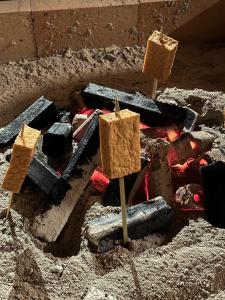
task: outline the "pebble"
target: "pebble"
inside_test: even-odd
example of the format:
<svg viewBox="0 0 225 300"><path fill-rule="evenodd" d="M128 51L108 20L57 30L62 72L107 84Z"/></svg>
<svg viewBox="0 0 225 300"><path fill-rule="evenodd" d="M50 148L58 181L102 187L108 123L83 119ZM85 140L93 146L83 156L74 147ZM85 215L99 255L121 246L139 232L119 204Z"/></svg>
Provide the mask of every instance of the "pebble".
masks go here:
<svg viewBox="0 0 225 300"><path fill-rule="evenodd" d="M52 273L56 273L61 274L63 271L63 267L60 265L55 265L54 267L53 265L52 271L51 269Z"/></svg>

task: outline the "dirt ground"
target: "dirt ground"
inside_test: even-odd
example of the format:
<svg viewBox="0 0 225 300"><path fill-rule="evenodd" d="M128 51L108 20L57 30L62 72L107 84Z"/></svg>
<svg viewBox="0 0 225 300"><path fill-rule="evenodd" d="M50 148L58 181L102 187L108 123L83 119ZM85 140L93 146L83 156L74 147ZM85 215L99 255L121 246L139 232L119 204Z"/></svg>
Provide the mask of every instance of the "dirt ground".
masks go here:
<svg viewBox="0 0 225 300"><path fill-rule="evenodd" d="M117 248L102 254L95 254L89 250L85 236L86 221L116 209L96 203L89 208L91 203L96 201L88 192L80 199L58 241L49 245L34 238L29 231L30 223L36 211L42 206L45 199L38 191L28 192L16 197L9 222L4 220L4 212L8 199L8 194L0 189L0 299L90 299L167 299L209 299L225 299L225 229L218 229L213 227L198 215L193 216L187 215L173 222L177 223L163 233L150 235L142 240L132 241L130 249ZM89 82L94 82L129 91L140 91L146 94L151 90L151 82L140 73L145 48L138 47L122 49L115 47L104 49L73 52L69 50L62 56L43 58L37 61L24 61L0 65L0 126L3 126L38 97L43 94L60 106L68 105L71 92ZM225 105L225 62L221 59L225 54L225 44L188 46L180 46L171 78L164 86L160 86L158 100L169 102L175 102L182 106L186 105L196 110L200 115L198 127L211 133L216 137L213 147L225 160L225 129L223 125L223 109ZM1 181L7 168L5 148L0 155L0 179ZM91 296L86 295L91 291Z"/></svg>

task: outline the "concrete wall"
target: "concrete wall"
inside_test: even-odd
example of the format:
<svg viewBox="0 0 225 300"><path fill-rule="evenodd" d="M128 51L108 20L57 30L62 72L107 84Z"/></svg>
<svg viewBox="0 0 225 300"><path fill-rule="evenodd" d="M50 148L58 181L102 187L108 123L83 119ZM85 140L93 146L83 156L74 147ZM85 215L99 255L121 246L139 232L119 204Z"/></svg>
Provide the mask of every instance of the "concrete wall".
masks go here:
<svg viewBox="0 0 225 300"><path fill-rule="evenodd" d="M173 35L174 31L180 40L209 39L214 33L209 30L210 34L205 34L204 26L196 26L194 22L200 24L197 20L202 13L213 10L213 15L220 15L223 20L220 4L225 0L179 0L175 1L159 0L48 0L12 0L10 1L0 1L0 62L5 62L11 60L17 60L21 58L30 59L62 52L68 48L74 49L106 47L112 45L123 46L144 45L149 35L154 29L158 29L164 24L165 31ZM224 32L224 26L216 36L219 40ZM217 25L214 20L210 19L208 23ZM190 27L184 27L186 23Z"/></svg>

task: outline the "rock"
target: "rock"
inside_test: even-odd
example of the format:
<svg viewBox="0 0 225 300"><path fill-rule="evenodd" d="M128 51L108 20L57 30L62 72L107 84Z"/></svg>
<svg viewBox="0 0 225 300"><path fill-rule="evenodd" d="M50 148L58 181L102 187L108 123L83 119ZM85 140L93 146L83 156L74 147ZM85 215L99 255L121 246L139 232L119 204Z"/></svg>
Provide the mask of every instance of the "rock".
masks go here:
<svg viewBox="0 0 225 300"><path fill-rule="evenodd" d="M85 300L117 300L117 298L113 296L112 296L106 292L105 292L94 287L91 287L87 293L84 299Z"/></svg>
<svg viewBox="0 0 225 300"><path fill-rule="evenodd" d="M63 271L63 267L60 265L56 265L52 267L51 271L54 273L56 273L61 274Z"/></svg>

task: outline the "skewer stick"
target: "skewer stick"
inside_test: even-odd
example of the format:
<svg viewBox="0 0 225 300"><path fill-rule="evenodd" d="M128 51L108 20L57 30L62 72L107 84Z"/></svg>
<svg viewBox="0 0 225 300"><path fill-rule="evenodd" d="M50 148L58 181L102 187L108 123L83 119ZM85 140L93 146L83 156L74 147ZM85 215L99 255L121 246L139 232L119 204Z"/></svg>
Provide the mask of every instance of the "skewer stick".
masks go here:
<svg viewBox="0 0 225 300"><path fill-rule="evenodd" d="M25 123L23 123L23 126L22 124L20 135L23 142L24 142L23 138L24 132Z"/></svg>
<svg viewBox="0 0 225 300"><path fill-rule="evenodd" d="M122 217L123 233L123 237L124 243L125 245L128 241L128 237L127 220L127 212L126 203L125 192L124 177L120 178L119 179L120 193L121 207Z"/></svg>
<svg viewBox="0 0 225 300"><path fill-rule="evenodd" d="M118 113L120 113L120 109L119 100L117 97L114 102L115 104L115 113L118 118L120 114Z"/></svg>
<svg viewBox="0 0 225 300"><path fill-rule="evenodd" d="M10 197L7 210L6 219L8 219L10 213L11 205L12 207L12 202L14 194L13 191L10 196Z"/></svg>
<svg viewBox="0 0 225 300"><path fill-rule="evenodd" d="M24 132L25 122L22 126L21 131L21 137L23 137Z"/></svg>
<svg viewBox="0 0 225 300"><path fill-rule="evenodd" d="M154 101L156 98L158 83L158 79L156 78L154 78L153 83L152 98ZM159 39L162 44L163 42L163 26L164 28L163 24L160 31L160 34Z"/></svg>
<svg viewBox="0 0 225 300"><path fill-rule="evenodd" d="M156 78L154 78L153 83L152 95L152 99L155 100L156 98L158 83L158 79ZM163 26L164 28L163 24L160 31L159 40L162 44L163 42Z"/></svg>
<svg viewBox="0 0 225 300"><path fill-rule="evenodd" d="M153 82L152 97L153 100L157 99L156 98L157 89L158 83L158 79L154 79Z"/></svg>
<svg viewBox="0 0 225 300"><path fill-rule="evenodd" d="M125 245L128 241L128 237L127 220L127 216L126 199L125 192L124 177L120 178L119 179L120 194L121 208L122 218L123 236L124 243ZM115 112L117 116L118 118L120 114L120 112L119 100L115 99Z"/></svg>
<svg viewBox="0 0 225 300"><path fill-rule="evenodd" d="M163 31L164 25L162 25L160 32L160 34L159 39L162 44L163 42Z"/></svg>

